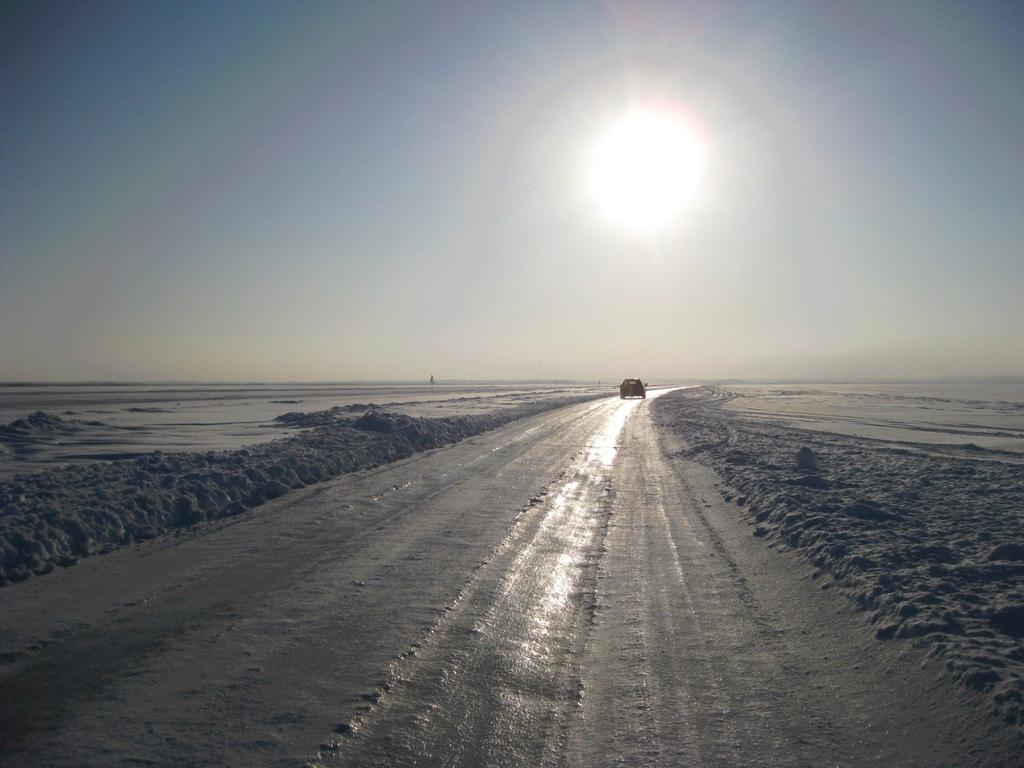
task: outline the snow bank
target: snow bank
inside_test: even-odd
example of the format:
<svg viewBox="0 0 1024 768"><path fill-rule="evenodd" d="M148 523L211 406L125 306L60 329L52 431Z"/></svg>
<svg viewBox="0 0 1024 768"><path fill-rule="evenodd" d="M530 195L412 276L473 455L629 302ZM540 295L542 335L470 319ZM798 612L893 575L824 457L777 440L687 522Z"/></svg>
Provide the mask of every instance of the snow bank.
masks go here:
<svg viewBox="0 0 1024 768"><path fill-rule="evenodd" d="M1024 465L1000 452L965 451L959 457L917 450L864 438L803 429L747 418L720 406L730 399L730 393L705 387L700 393L672 395L654 401L654 412L659 424L685 441L685 455L713 467L734 491L724 495L742 507L756 534L798 550L860 606L869 612L878 639L911 638L945 661L945 670L965 687L988 694L996 711L1012 724L1024 721Z"/></svg>
<svg viewBox="0 0 1024 768"><path fill-rule="evenodd" d="M373 410L356 418L341 416L343 409L281 416L280 423L308 428L296 435L233 451L198 453L150 453L136 459L75 465L22 476L0 484L0 585L23 580L139 540L149 539L169 530L240 513L287 492L349 472L369 468L459 440L553 408L591 399L592 395L538 401L489 413L435 418L419 418ZM0 429L4 442L29 441L73 427L59 418L39 412Z"/></svg>
<svg viewBox="0 0 1024 768"><path fill-rule="evenodd" d="M78 420L66 420L58 416L42 411L38 411L25 417L15 420L4 426L0 426L0 449L15 453L31 453L41 445L76 433L87 427L104 426L99 422L86 422Z"/></svg>

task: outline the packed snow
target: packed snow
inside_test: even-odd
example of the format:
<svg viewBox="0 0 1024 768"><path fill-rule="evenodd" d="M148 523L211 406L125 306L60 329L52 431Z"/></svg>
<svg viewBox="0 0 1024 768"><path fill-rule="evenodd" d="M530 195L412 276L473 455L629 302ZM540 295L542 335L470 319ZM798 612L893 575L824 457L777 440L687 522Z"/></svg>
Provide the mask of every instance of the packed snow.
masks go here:
<svg viewBox="0 0 1024 768"><path fill-rule="evenodd" d="M1011 723L1024 723L1024 435L1024 404L1019 400L944 397L837 388L704 388L662 398L654 404L656 420L684 440L686 456L712 466L727 484L723 494L741 509L756 535L797 550L818 568L823 589L836 586L867 612L880 640L910 640L944 661L946 672L964 686L988 695L995 711Z"/></svg>

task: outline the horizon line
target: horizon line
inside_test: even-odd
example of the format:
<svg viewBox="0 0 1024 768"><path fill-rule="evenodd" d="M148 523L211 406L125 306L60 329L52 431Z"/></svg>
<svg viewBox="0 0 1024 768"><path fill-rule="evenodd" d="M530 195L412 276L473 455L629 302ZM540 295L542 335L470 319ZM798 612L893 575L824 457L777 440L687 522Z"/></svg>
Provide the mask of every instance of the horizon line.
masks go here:
<svg viewBox="0 0 1024 768"><path fill-rule="evenodd" d="M373 384L419 384L430 386L429 379L355 378L351 379L269 380L192 379L60 380L0 380L0 388L106 386L296 386L358 385ZM898 377L668 377L661 379L664 384L696 384L858 384L984 382L1024 382L1024 374L1010 374ZM602 384L617 381L613 378L563 378L546 379L534 378L463 378L435 379L434 386L472 384ZM648 377L656 381L661 377Z"/></svg>

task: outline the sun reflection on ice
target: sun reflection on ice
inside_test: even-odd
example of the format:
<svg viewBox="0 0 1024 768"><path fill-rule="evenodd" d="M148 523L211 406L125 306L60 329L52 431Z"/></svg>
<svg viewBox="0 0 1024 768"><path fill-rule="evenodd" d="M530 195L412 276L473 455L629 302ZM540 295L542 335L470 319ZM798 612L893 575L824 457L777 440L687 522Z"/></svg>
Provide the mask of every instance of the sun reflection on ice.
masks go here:
<svg viewBox="0 0 1024 768"><path fill-rule="evenodd" d="M615 460L619 446L618 440L627 419L634 409L642 401L631 401L622 403L594 444L590 446L588 459L592 463L598 462L601 467L610 468Z"/></svg>
<svg viewBox="0 0 1024 768"><path fill-rule="evenodd" d="M621 433L630 414L640 405L640 400L620 403L584 454L570 470L570 478L550 500L543 518L533 539L519 554L505 586L506 594L515 592L520 582L532 582L534 602L524 636L521 640L517 662L539 670L545 667L559 647L559 630L569 627L571 619L566 613L573 594L579 589L582 563L596 533L599 521L598 512L604 502L610 470L616 457ZM523 569L539 565L547 570L541 575L524 573Z"/></svg>

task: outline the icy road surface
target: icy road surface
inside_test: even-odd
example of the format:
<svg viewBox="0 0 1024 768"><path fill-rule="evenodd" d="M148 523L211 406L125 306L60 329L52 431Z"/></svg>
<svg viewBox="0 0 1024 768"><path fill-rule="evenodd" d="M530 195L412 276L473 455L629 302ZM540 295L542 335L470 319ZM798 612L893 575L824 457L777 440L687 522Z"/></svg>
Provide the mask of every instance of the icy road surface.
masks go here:
<svg viewBox="0 0 1024 768"><path fill-rule="evenodd" d="M771 551L722 500L710 471L679 458L668 459L674 438L654 432L647 401L614 398L569 407L514 423L457 445L287 495L243 516L124 550L0 591L0 763L19 766L194 765L704 766L1009 765L1021 747L1016 735L939 678L927 661L908 645L880 643L841 598L820 590L795 555Z"/></svg>

